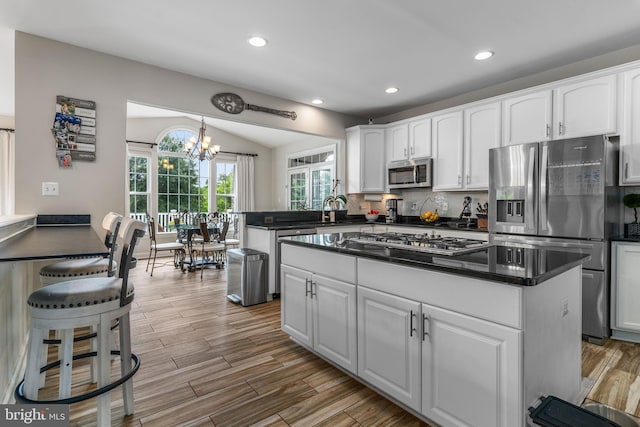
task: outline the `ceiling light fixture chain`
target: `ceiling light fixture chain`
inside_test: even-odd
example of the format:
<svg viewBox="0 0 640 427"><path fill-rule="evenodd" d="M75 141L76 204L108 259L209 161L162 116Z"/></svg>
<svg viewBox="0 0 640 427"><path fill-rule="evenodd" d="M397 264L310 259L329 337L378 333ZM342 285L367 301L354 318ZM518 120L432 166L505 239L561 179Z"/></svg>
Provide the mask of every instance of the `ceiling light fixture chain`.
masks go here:
<svg viewBox="0 0 640 427"><path fill-rule="evenodd" d="M206 160L213 160L220 151L220 145L215 144L211 145L211 136L206 135L206 127L204 117L202 117L201 126L199 130L197 140L193 135L185 144L185 149L187 158L201 161Z"/></svg>

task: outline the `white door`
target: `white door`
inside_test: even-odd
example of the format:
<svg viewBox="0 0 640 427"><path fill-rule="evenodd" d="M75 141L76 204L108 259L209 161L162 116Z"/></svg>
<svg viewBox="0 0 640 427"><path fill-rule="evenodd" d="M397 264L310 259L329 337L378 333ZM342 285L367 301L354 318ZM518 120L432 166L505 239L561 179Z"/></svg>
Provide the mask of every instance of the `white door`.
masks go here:
<svg viewBox="0 0 640 427"><path fill-rule="evenodd" d="M503 146L550 140L551 136L552 110L552 91L541 91L515 97L504 100L502 108L503 112L503 118L502 122L503 130L502 134L503 142Z"/></svg>
<svg viewBox="0 0 640 427"><path fill-rule="evenodd" d="M419 316L420 304L414 301L358 286L358 376L415 410L420 410L420 341L417 324Z"/></svg>
<svg viewBox="0 0 640 427"><path fill-rule="evenodd" d="M406 124L395 125L391 126L386 129L386 133L387 155L388 155L387 162L405 160L409 158L408 137L408 125Z"/></svg>
<svg viewBox="0 0 640 427"><path fill-rule="evenodd" d="M640 69L625 72L622 77L623 111L621 135L620 138L620 171L622 184L640 184Z"/></svg>
<svg viewBox="0 0 640 427"><path fill-rule="evenodd" d="M522 425L520 378L522 374L520 331L439 308L422 304L422 325L424 337L422 344L422 414L438 423L446 426L484 427L509 427Z"/></svg>
<svg viewBox="0 0 640 427"><path fill-rule="evenodd" d="M612 75L560 87L554 90L554 122L553 133L554 139L567 138L612 133L616 132L617 127L616 118L616 83L617 75Z"/></svg>
<svg viewBox="0 0 640 427"><path fill-rule="evenodd" d="M463 187L463 111L457 111L455 112L433 117L432 122L433 141L434 147L433 172L433 191L459 189Z"/></svg>
<svg viewBox="0 0 640 427"><path fill-rule="evenodd" d="M634 332L640 332L640 281L638 278L637 266L640 265L640 244L633 243L613 242L612 246L613 258L614 261L612 290L613 310L612 328L617 329Z"/></svg>
<svg viewBox="0 0 640 427"><path fill-rule="evenodd" d="M489 149L499 147L501 143L500 125L501 121L501 104L498 102L470 108L465 110L464 122L465 134L464 146L465 148L465 164L464 187L468 189L483 190L488 190L489 170Z"/></svg>
<svg viewBox="0 0 640 427"><path fill-rule="evenodd" d="M302 344L312 347L313 342L312 337L313 330L312 325L312 301L310 297L311 277L311 273L304 270L285 265L281 265L281 327L284 332L297 339Z"/></svg>
<svg viewBox="0 0 640 427"><path fill-rule="evenodd" d="M313 346L315 351L344 368L353 373L357 374L356 301L356 286L345 282L335 280L314 274L312 295L313 303Z"/></svg>
<svg viewBox="0 0 640 427"><path fill-rule="evenodd" d="M431 145L431 118L424 118L417 120L409 122L409 158L418 158L431 157L432 154Z"/></svg>

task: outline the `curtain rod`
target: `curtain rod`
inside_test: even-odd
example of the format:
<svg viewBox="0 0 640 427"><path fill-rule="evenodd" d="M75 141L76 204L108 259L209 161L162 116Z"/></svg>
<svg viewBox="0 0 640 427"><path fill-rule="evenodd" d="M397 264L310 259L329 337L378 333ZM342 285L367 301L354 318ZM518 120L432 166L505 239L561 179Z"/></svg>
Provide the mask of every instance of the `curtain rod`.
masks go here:
<svg viewBox="0 0 640 427"><path fill-rule="evenodd" d="M0 131L15 132L15 129L9 128L0 128Z"/></svg>
<svg viewBox="0 0 640 427"><path fill-rule="evenodd" d="M220 151L219 153L227 154L231 154L245 156L256 157L259 155L255 153L231 152L233 151ZM133 143L144 144L152 146L152 147L159 145L155 143L146 142L131 140L126 140L127 143Z"/></svg>

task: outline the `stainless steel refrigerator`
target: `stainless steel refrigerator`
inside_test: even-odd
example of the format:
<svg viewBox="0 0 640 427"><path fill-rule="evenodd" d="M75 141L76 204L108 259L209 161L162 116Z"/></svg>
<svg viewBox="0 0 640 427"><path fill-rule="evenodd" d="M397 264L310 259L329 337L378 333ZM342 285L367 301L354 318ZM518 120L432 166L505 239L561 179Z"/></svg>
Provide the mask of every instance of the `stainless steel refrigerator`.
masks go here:
<svg viewBox="0 0 640 427"><path fill-rule="evenodd" d="M495 243L517 246L543 246L564 251L587 253L592 258L583 265L583 282L582 327L584 339L601 344L609 334L609 238L620 233L621 196L617 186L618 166L618 146L603 135L593 136L510 146L490 149L489 210L489 224L490 240Z"/></svg>

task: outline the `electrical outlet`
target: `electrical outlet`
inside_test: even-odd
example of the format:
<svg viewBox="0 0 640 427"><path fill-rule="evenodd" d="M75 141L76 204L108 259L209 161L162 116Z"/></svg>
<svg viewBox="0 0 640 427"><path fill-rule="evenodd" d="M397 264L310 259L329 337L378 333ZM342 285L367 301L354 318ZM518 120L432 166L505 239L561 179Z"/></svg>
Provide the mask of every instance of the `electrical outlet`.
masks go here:
<svg viewBox="0 0 640 427"><path fill-rule="evenodd" d="M42 195L45 196L58 196L59 194L59 184L56 182L43 182L42 185Z"/></svg>
<svg viewBox="0 0 640 427"><path fill-rule="evenodd" d="M569 312L568 301L569 300L563 300L562 304L562 308L561 312L562 316L563 317L567 316Z"/></svg>

